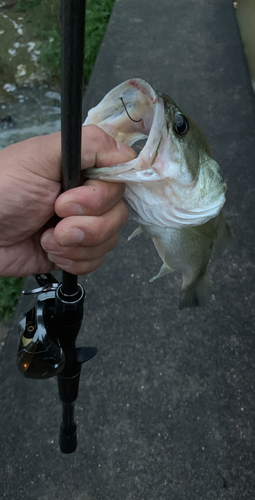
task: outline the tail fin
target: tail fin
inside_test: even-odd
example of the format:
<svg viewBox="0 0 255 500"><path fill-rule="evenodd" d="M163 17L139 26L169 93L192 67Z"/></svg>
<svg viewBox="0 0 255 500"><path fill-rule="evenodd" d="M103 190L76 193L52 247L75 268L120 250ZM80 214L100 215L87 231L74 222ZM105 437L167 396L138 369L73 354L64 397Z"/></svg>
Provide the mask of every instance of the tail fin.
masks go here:
<svg viewBox="0 0 255 500"><path fill-rule="evenodd" d="M190 284L183 289L182 289L179 302L179 309L181 310L188 307L192 308L196 307L203 306L209 301L211 294L206 274L204 274L199 276Z"/></svg>

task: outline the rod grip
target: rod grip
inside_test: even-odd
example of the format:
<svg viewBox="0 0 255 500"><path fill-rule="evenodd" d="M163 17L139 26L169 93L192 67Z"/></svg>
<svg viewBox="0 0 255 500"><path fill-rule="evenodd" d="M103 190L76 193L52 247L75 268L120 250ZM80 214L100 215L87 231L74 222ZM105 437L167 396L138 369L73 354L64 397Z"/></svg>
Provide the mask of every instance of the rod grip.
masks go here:
<svg viewBox="0 0 255 500"><path fill-rule="evenodd" d="M74 421L74 403L63 403L63 420L60 427L59 445L61 452L65 454L69 454L75 452L77 445L77 427Z"/></svg>

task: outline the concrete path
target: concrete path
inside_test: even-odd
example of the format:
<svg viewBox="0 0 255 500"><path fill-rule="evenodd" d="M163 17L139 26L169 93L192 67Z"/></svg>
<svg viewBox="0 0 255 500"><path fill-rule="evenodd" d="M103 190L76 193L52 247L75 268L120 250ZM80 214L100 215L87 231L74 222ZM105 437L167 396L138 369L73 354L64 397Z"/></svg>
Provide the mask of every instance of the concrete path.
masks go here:
<svg viewBox="0 0 255 500"><path fill-rule="evenodd" d="M96 104L115 85L131 77L142 77L157 89L169 94L204 130L210 142L215 159L220 163L229 186L225 214L231 227L233 238L228 253L211 264L210 269L214 292L213 299L205 309L178 311L178 297L181 283L179 276L174 274L149 285L148 280L158 271L160 261L149 239L142 236L127 244L125 240L135 226L131 222L124 228L118 248L109 255L103 268L81 281L87 292L84 324L78 343L99 347L97 358L83 366L79 397L76 407L79 445L75 454L64 456L58 450L58 436L61 411L55 380L39 381L26 380L18 373L15 362L17 342L16 326L14 322L0 354L1 420L0 484L1 498L12 500L210 500L252 500L255 489L255 461L254 446L255 418L254 281L254 254L255 136L254 101L241 42L231 0L183 0L178 2L171 0L117 0L86 96L85 110ZM16 319L25 306L21 300L16 315Z"/></svg>

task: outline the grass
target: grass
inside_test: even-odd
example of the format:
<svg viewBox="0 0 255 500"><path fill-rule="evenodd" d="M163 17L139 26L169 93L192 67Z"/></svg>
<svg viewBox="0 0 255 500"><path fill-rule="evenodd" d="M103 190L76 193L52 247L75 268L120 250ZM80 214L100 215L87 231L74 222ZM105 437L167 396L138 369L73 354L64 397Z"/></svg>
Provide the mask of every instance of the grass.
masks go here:
<svg viewBox="0 0 255 500"><path fill-rule="evenodd" d="M60 82L60 53L61 49L59 16L60 10L60 0L19 0L15 3L14 10L24 15L25 22L30 24L31 30L33 34L41 43L41 63L48 69L52 76L52 82ZM84 77L85 83L87 83L95 62L96 57L102 41L115 0L87 0L86 5L86 22L85 45L85 59L84 64L85 68ZM12 316L22 289L23 282L23 278L14 279L10 278L0 278L0 322L6 321Z"/></svg>
<svg viewBox="0 0 255 500"><path fill-rule="evenodd" d="M114 0L87 0L86 19L85 42L85 80L87 81L93 68L99 48L100 46L106 29L114 3Z"/></svg>

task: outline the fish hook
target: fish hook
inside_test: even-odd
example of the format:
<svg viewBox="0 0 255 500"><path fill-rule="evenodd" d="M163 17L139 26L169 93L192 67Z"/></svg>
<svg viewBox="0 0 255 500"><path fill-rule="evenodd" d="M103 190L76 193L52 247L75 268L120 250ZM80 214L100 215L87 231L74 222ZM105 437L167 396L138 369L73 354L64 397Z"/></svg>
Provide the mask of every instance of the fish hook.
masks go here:
<svg viewBox="0 0 255 500"><path fill-rule="evenodd" d="M128 111L126 106L122 97L118 98L120 99L128 116L132 121L137 123L142 121L142 118L138 120L133 119L130 115Z"/></svg>

